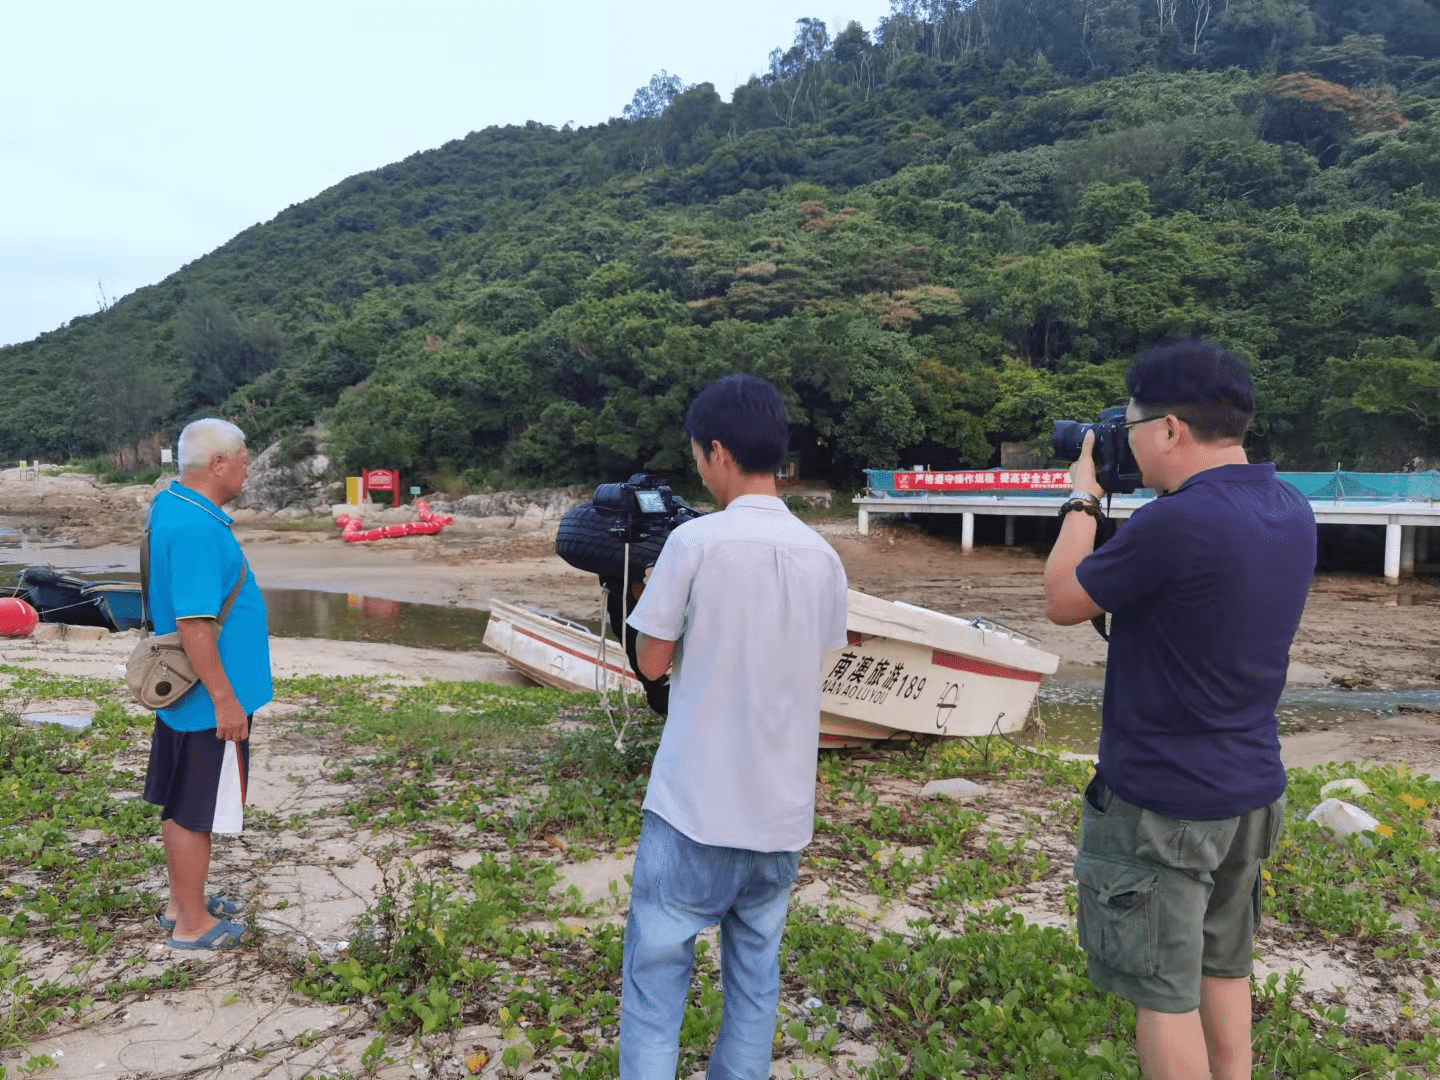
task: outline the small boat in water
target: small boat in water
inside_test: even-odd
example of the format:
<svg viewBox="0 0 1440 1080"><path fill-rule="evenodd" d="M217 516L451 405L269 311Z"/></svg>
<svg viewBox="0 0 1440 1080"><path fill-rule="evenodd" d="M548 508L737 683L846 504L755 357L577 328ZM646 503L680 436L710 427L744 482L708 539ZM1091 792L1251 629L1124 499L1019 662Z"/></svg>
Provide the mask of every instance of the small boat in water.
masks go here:
<svg viewBox="0 0 1440 1080"><path fill-rule="evenodd" d="M5 592L28 602L37 611L42 622L101 627L113 631L124 630L140 626L139 584L112 581L94 582L64 574L49 567L27 567L20 572L16 586L6 587Z"/></svg>
<svg viewBox="0 0 1440 1080"><path fill-rule="evenodd" d="M81 590L83 595L91 598L108 621L111 629L117 631L139 628L142 622L141 586L137 583L119 582L97 582L86 586Z"/></svg>
<svg viewBox="0 0 1440 1080"><path fill-rule="evenodd" d="M923 734L969 738L1016 731L1024 725L1043 677L1056 671L1060 659L1020 633L985 618L966 620L911 605L888 601L851 590L849 594L847 647L827 654L822 670L821 747L853 746ZM513 667L542 685L577 691L619 690L643 693L618 642L602 640L583 625L535 608L493 600L483 644L503 655Z"/></svg>

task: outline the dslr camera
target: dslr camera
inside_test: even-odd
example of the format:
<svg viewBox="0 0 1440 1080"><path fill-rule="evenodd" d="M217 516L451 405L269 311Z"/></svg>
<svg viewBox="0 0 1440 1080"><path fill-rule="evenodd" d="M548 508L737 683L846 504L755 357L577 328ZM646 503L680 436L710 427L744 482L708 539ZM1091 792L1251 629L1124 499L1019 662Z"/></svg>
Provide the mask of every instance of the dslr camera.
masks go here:
<svg viewBox="0 0 1440 1080"><path fill-rule="evenodd" d="M1083 423L1069 419L1056 421L1052 435L1052 449L1055 457L1072 461L1080 459L1085 434L1090 431L1095 433L1093 448L1098 483L1110 494L1130 494L1142 486L1140 470L1129 444L1124 405L1102 410L1100 420L1094 423Z"/></svg>

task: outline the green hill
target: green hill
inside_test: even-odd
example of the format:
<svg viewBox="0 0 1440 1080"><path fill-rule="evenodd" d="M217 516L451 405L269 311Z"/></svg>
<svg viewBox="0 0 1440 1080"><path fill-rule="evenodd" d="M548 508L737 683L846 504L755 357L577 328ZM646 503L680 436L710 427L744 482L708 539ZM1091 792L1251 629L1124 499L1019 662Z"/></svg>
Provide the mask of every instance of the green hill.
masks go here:
<svg viewBox="0 0 1440 1080"><path fill-rule="evenodd" d="M1440 452L1440 0L1228 0L974 0L897 0L874 33L801 20L795 42L725 104L712 88L657 75L619 119L589 129L491 128L343 182L106 310L0 353L0 458L89 454L129 444L205 411L233 417L258 441L323 422L344 466L394 464L410 475L466 473L473 482L594 480L684 464L679 417L698 386L736 368L762 373L785 389L805 470L840 477L899 462L978 466L994 460L1000 440L1043 440L1056 417L1088 418L1122 398L1124 358L1162 334L1206 334L1249 358L1263 394L1254 450L1292 467L1396 467Z"/></svg>

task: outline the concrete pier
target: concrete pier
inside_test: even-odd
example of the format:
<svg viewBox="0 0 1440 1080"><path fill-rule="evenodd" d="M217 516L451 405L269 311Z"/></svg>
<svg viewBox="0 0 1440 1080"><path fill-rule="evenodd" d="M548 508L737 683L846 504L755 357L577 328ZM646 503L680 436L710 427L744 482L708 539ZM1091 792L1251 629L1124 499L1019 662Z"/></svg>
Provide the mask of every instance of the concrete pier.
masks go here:
<svg viewBox="0 0 1440 1080"><path fill-rule="evenodd" d="M1359 499L1311 499L1318 525L1343 524L1380 525L1385 527L1384 577L1397 582L1403 573L1413 573L1416 565L1429 562L1429 531L1440 526L1440 501L1379 502ZM861 533L867 533L870 514L960 514L962 519L962 550L973 550L974 518L981 513L1006 517L1006 543L1014 543L1014 517L1021 516L1053 517L1065 493L1014 492L1005 494L924 492L904 495L873 494L855 499ZM1127 494L1107 500L1107 513L1114 519L1124 519L1151 499Z"/></svg>
<svg viewBox="0 0 1440 1080"><path fill-rule="evenodd" d="M1399 580L1401 569L1402 525L1392 523L1386 525L1383 570L1383 574L1386 580L1394 582Z"/></svg>

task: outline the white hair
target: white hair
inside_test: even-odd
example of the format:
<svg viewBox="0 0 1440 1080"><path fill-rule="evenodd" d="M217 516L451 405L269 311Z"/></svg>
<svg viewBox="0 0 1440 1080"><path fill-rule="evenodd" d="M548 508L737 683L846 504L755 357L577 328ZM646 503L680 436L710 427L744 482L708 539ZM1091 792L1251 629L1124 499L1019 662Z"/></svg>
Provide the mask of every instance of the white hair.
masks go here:
<svg viewBox="0 0 1440 1080"><path fill-rule="evenodd" d="M245 433L234 424L218 418L205 418L192 422L183 429L178 442L178 462L182 473L207 467L213 455L231 453L245 446Z"/></svg>

